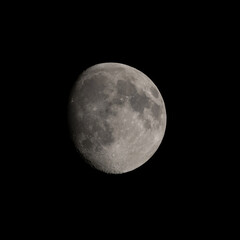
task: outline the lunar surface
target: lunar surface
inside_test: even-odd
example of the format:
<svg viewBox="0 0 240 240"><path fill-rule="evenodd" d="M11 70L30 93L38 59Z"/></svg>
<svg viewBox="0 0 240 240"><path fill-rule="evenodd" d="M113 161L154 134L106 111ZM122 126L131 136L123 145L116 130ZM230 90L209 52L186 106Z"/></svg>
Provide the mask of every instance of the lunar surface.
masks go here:
<svg viewBox="0 0 240 240"><path fill-rule="evenodd" d="M145 74L134 68L124 64L116 63L102 63L93 66L84 71L77 80L70 94L69 109L69 121L70 133L75 146L79 152L90 165L97 169L106 173L119 174L131 171L137 168L149 160L159 147L164 135L166 127L166 113L164 101L158 89L155 85Z"/></svg>

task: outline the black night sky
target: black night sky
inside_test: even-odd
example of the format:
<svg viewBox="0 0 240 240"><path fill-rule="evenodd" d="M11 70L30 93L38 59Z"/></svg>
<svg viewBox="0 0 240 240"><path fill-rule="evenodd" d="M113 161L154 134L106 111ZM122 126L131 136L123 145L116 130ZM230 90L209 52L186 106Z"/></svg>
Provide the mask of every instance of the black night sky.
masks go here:
<svg viewBox="0 0 240 240"><path fill-rule="evenodd" d="M33 54L39 54L41 61L37 62L36 68L42 74L37 93L41 93L41 99L37 100L39 110L37 122L39 134L40 146L35 146L31 152L35 167L31 174L39 174L38 184L43 184L50 193L70 195L74 198L90 194L92 200L99 195L103 200L115 195L120 198L121 192L129 197L137 198L136 194L146 199L158 198L162 195L175 197L184 194L188 195L202 183L201 175L206 163L202 158L204 146L199 147L199 140L204 133L202 127L199 123L199 118L203 118L197 109L201 100L197 98L202 81L202 57L204 48L191 30L191 26L183 28L175 23L166 26L162 26L153 30L140 26L122 30L121 24L112 31L107 27L92 27L90 36L84 29L78 30L66 27L62 29L61 27L50 37L44 40L44 44ZM120 62L134 67L147 74L157 86L161 93L165 102L167 114L167 127L163 141L155 155L145 164L137 170L121 175L107 175L91 168L82 161L76 152L68 135L67 114L67 106L70 90L80 73L88 67L101 62Z"/></svg>
<svg viewBox="0 0 240 240"><path fill-rule="evenodd" d="M198 203L205 201L204 196L212 193L214 182L212 175L214 163L208 160L213 157L208 151L211 147L209 129L213 123L209 119L210 110L206 107L212 76L209 70L213 67L214 41L211 37L212 31L210 26L194 17L195 13L182 14L175 9L175 12L148 14L149 18L143 18L141 14L113 16L116 14L94 17L90 14L88 19L84 16L54 11L54 18L51 10L47 15L38 18L30 23L28 18L23 25L17 27L19 39L16 52L16 61L22 61L25 68L21 84L26 93L21 96L24 102L15 112L19 116L28 116L26 120L20 120L23 126L21 132L24 156L20 161L12 161L18 181L13 181L21 196L31 196L30 204L37 203L41 212L50 209L58 216L69 211L83 212L87 209L97 219L106 214L111 220L112 214L127 217L129 213L135 216L167 214L170 219L171 214L177 213L178 218L184 214L184 208L189 210L197 204L200 212L205 206ZM84 162L76 152L68 132L67 107L70 91L79 74L92 65L103 62L119 62L135 67L144 73L153 81L160 91L165 103L167 114L167 125L165 135L159 149L149 161L139 168L131 172L120 175L105 174L92 168Z"/></svg>

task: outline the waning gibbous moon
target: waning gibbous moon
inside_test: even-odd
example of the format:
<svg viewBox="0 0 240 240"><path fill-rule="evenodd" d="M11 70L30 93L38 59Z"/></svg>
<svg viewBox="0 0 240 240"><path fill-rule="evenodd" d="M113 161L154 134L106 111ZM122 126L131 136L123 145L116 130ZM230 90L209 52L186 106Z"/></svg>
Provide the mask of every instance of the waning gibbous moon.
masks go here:
<svg viewBox="0 0 240 240"><path fill-rule="evenodd" d="M116 63L102 63L93 66L84 71L79 77L74 85L70 94L69 107L69 113L68 111L70 133L75 146L79 152L90 165L97 169L106 173L119 174L131 171L139 167L149 160L159 147L164 135L166 127L166 111L163 99L158 89L152 81L145 74L134 68L124 64Z"/></svg>

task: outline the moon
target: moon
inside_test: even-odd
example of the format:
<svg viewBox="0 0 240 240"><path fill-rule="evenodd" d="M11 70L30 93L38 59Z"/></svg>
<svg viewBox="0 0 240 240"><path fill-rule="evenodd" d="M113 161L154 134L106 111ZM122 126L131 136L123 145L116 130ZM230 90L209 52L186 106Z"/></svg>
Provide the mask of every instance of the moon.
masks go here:
<svg viewBox="0 0 240 240"><path fill-rule="evenodd" d="M139 167L149 160L157 150L163 139L166 127L166 111L164 102L161 94L155 84L145 74L133 67L124 64L108 62L110 63L101 63L93 66L84 71L79 77L72 88L69 101L68 114L70 135L77 150L92 167L103 172L113 174L119 174L131 171Z"/></svg>

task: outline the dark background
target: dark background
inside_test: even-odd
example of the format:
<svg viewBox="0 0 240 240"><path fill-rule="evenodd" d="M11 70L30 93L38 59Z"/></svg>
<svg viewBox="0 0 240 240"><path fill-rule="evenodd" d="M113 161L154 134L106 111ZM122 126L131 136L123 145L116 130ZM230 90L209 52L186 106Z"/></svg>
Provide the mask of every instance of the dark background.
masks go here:
<svg viewBox="0 0 240 240"><path fill-rule="evenodd" d="M176 6L168 8L143 8L138 11L134 8L111 6L119 11L99 11L96 5L93 12L84 7L79 7L76 12L55 8L45 8L43 12L32 10L29 15L21 17L22 22L14 21L13 37L10 42L14 55L14 60L20 68L15 70L20 73L14 84L12 95L14 96L14 114L18 116L17 127L20 131L16 147L9 152L12 173L9 178L15 188L14 195L36 214L37 213L51 219L62 219L66 216L73 219L99 223L106 217L109 223L116 218L125 218L124 228L131 228L132 221L139 223L138 228L158 218L167 225L172 221L180 222L187 218L186 224L190 224L190 220L205 213L209 207L213 210L217 204L212 197L218 188L218 179L214 177L218 167L213 153L212 134L214 123L210 116L214 110L215 103L209 102L209 96L212 96L215 83L214 73L216 66L216 59L221 54L217 51L218 43L214 35L217 30L216 18L211 18L211 12L198 12L196 7L189 11L182 6L183 11ZM167 125L165 135L159 149L149 161L134 171L120 175L111 175L102 173L89 167L76 152L68 134L67 115L67 106L71 87L82 71L95 64L104 62L119 62L135 67L151 78L160 91L165 102L167 114Z"/></svg>
<svg viewBox="0 0 240 240"><path fill-rule="evenodd" d="M183 26L176 22L172 24L170 20L166 26L160 27L157 23L153 30L140 24L139 30L136 25L125 27L121 25L105 27L100 26L92 27L89 32L83 29L77 30L68 27L56 29L51 29L50 37L46 39L37 52L41 60L37 62L36 67L41 76L40 80L35 86L40 95L36 101L37 105L36 128L39 135L36 146L31 150L34 168L30 170L34 176L37 171L37 184L44 192L51 194L55 197L59 195L67 201L86 201L87 206L96 206L102 203L105 207L126 204L130 201L133 207L144 205L151 206L154 202L162 201L166 204L179 202L183 196L193 198L201 191L202 186L206 186L206 176L208 172L208 160L203 156L206 148L205 143L200 140L206 132L204 123L207 117L203 107L204 97L202 85L206 83L203 79L203 69L207 67L206 62L204 39L199 38L196 32L191 30L197 26ZM167 128L162 144L154 156L143 166L132 172L121 175L109 175L101 173L91 168L82 161L76 152L69 138L67 122L67 106L70 90L80 73L88 67L101 62L119 62L135 67L150 77L160 90L166 105L167 115Z"/></svg>

